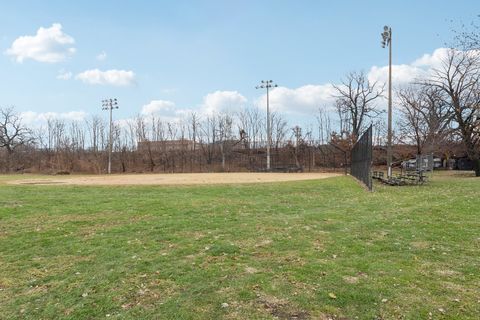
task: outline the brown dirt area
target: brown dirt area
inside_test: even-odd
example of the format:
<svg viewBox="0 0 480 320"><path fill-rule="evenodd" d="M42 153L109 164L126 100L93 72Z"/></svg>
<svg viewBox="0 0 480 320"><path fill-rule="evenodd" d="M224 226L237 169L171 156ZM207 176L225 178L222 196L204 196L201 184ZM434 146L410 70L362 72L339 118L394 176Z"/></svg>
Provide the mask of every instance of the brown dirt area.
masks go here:
<svg viewBox="0 0 480 320"><path fill-rule="evenodd" d="M127 185L189 185L212 184L233 184L256 183L278 182L323 179L341 175L337 173L323 173L315 172L313 173L189 173L167 174L119 174L92 176L88 175L82 176L35 176L19 179L14 179L5 182L8 184L25 185Z"/></svg>

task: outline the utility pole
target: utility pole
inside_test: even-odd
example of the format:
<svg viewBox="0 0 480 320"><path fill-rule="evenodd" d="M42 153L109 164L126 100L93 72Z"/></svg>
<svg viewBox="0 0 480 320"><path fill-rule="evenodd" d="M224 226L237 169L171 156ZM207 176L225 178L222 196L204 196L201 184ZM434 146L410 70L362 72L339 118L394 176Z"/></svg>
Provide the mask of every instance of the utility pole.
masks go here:
<svg viewBox="0 0 480 320"><path fill-rule="evenodd" d="M278 87L278 85L273 83L273 80L262 80L260 84L254 88L259 89L264 89L265 87L267 94L267 104L266 102L267 108L267 171L270 171L271 167L270 155L271 139L271 123L270 119L269 98L269 92L270 88Z"/></svg>
<svg viewBox="0 0 480 320"><path fill-rule="evenodd" d="M392 175L392 29L388 26L384 26L384 30L382 34L382 46L384 49L387 45L389 49L389 66L388 89L388 122L387 145L387 176L389 179Z"/></svg>
<svg viewBox="0 0 480 320"><path fill-rule="evenodd" d="M300 168L300 164L298 160L298 150L300 142L300 140L302 136L302 131L301 127L297 125L292 129L296 139L295 150L295 156L296 166Z"/></svg>
<svg viewBox="0 0 480 320"><path fill-rule="evenodd" d="M109 110L109 142L108 163L108 174L111 174L111 163L112 155L113 137L113 133L112 128L113 130L112 111L114 109L119 109L117 99L104 99L106 100L102 100L102 110Z"/></svg>

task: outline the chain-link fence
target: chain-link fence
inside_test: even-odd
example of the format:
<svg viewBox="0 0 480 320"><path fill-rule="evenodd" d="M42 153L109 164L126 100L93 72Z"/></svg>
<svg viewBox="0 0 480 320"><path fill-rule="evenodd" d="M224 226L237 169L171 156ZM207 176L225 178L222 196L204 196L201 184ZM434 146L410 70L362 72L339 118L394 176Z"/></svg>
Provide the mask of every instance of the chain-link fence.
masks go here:
<svg viewBox="0 0 480 320"><path fill-rule="evenodd" d="M367 186L367 188L371 191L373 187L371 174L372 156L372 125L363 134L358 140L355 144L352 149L351 156L351 175Z"/></svg>

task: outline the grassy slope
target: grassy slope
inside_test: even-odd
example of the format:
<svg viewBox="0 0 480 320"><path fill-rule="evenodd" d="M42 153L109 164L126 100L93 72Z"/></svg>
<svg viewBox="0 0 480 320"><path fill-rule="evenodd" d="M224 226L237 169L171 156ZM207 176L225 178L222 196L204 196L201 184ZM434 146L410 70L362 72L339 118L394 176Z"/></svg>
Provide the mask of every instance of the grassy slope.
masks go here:
<svg viewBox="0 0 480 320"><path fill-rule="evenodd" d="M47 186L0 186L0 318L109 318L218 319L320 318L335 315L350 319L395 318L428 318L477 319L480 309L480 249L480 179L465 177L438 177L427 186L397 188L378 186L373 194L365 192L349 176L320 181L232 186L178 187L83 187Z"/></svg>

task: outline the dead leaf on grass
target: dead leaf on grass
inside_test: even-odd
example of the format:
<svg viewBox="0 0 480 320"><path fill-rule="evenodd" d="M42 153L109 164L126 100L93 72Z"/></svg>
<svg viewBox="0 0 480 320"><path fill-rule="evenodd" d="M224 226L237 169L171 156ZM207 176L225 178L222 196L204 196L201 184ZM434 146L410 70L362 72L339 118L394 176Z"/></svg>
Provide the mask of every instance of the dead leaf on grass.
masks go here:
<svg viewBox="0 0 480 320"><path fill-rule="evenodd" d="M329 298L333 299L337 299L337 297L334 293L330 293L328 294Z"/></svg>

